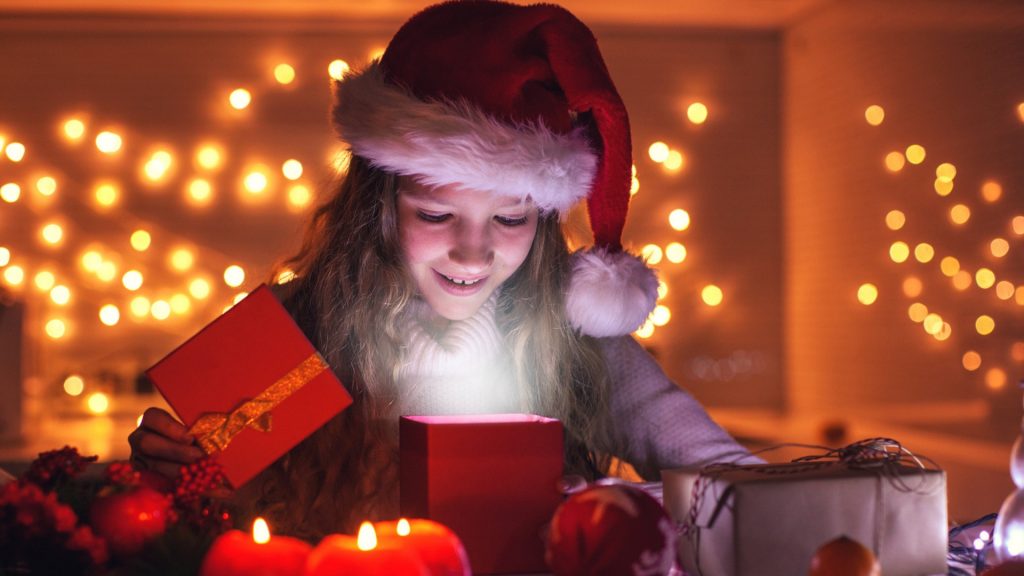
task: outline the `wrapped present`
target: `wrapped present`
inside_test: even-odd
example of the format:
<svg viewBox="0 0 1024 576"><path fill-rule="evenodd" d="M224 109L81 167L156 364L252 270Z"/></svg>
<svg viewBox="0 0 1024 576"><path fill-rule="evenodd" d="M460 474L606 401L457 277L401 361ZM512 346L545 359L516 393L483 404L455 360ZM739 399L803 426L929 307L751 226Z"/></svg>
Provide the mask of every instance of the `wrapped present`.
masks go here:
<svg viewBox="0 0 1024 576"><path fill-rule="evenodd" d="M208 453L216 453L228 479L238 488L334 416L351 404L351 397L281 304L266 286L262 285L148 370L147 374L178 416L196 437L199 444Z"/></svg>
<svg viewBox="0 0 1024 576"><path fill-rule="evenodd" d="M428 518L448 526L460 537L467 551L474 574L545 572L543 531L562 499L557 487L563 472L563 431L559 420L530 415L482 415L478 416L405 416L400 419L400 501L402 516Z"/></svg>
<svg viewBox="0 0 1024 576"><path fill-rule="evenodd" d="M682 528L678 554L685 570L693 576L789 576L806 573L817 548L844 534L873 550L886 576L923 576L946 573L947 542L946 476L941 470L925 467L916 459L907 458L901 447L898 452L885 449L868 456L820 458L780 464L712 466L701 470L663 470L665 507Z"/></svg>

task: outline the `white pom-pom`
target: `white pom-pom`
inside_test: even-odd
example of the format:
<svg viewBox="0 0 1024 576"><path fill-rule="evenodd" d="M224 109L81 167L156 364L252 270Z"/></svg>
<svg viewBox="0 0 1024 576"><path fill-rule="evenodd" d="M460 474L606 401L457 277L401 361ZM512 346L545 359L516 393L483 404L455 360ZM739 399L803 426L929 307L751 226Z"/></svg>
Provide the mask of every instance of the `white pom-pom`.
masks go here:
<svg viewBox="0 0 1024 576"><path fill-rule="evenodd" d="M631 333L642 325L656 305L658 284L657 274L638 257L623 251L609 251L603 247L575 252L572 256L573 269L566 300L567 315L571 323L584 334L596 337L620 336Z"/></svg>

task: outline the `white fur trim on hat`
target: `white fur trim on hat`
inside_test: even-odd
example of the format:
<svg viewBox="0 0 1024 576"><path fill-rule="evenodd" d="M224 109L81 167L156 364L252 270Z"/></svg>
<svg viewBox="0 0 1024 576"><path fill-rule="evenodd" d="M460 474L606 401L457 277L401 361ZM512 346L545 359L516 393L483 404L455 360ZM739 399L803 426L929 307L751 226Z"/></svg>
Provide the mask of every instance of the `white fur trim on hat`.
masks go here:
<svg viewBox="0 0 1024 576"><path fill-rule="evenodd" d="M576 202L588 196L599 161L581 131L563 135L553 132L540 124L511 125L497 120L464 102L422 101L384 79L379 63L374 62L364 72L347 75L335 84L334 125L339 136L349 144L353 153L369 160L373 165L398 174L414 176L421 183L433 186L454 184L507 196L530 197L543 212L554 210L564 215Z"/></svg>
<svg viewBox="0 0 1024 576"><path fill-rule="evenodd" d="M655 307L657 299L658 281L656 273L638 257L623 251L610 251L600 246L586 250L581 250L572 254L572 273L566 299L567 314L571 324L585 334L596 337L620 336L632 332L641 326Z"/></svg>

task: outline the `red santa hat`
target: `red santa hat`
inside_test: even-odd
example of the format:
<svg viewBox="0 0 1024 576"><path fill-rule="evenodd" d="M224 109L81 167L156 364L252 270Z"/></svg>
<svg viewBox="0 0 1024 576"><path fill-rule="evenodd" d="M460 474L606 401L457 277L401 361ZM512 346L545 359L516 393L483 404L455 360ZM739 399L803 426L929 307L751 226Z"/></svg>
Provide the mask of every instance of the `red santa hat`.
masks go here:
<svg viewBox="0 0 1024 576"><path fill-rule="evenodd" d="M335 82L335 103L331 114L337 132L354 153L381 169L412 176L426 185L460 185L505 196L528 196L542 212L556 211L563 215L579 201L585 199L596 245L573 254L573 271L565 301L569 321L585 334L600 337L626 334L638 328L656 305L657 275L639 258L622 250L621 239L630 196L632 156L628 117L589 28L563 8L545 4L522 6L498 1L457 0L432 6L412 17L395 35L380 60Z"/></svg>

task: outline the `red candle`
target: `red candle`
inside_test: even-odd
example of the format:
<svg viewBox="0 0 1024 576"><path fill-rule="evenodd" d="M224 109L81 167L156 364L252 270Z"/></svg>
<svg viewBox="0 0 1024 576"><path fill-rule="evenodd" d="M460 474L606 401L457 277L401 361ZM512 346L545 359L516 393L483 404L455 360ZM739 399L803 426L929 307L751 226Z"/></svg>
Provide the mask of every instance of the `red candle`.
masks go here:
<svg viewBox="0 0 1024 576"><path fill-rule="evenodd" d="M380 541L394 542L399 546L413 549L425 563L433 576L471 576L470 565L467 554L460 539L448 528L442 524L426 519L401 519L397 521L381 522L375 525Z"/></svg>
<svg viewBox="0 0 1024 576"><path fill-rule="evenodd" d="M266 523L261 517L254 522L252 535L236 530L230 530L217 538L204 558L200 571L198 576L302 576L312 548L307 542L284 536L271 537Z"/></svg>
<svg viewBox="0 0 1024 576"><path fill-rule="evenodd" d="M395 540L378 541L373 525L365 521L361 526L357 537L335 534L325 537L309 556L306 576L337 576L350 574L364 576L431 576L424 562L412 549L397 545Z"/></svg>

